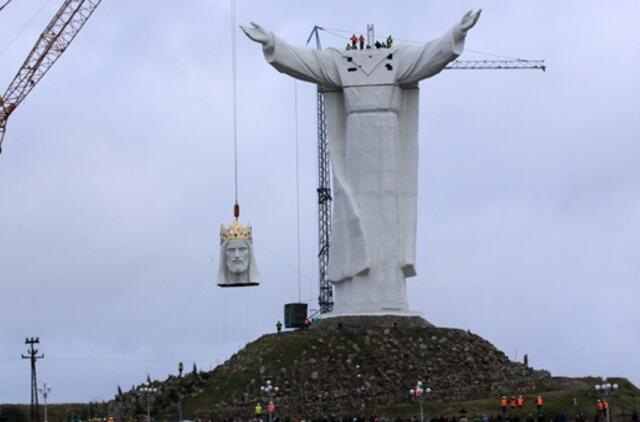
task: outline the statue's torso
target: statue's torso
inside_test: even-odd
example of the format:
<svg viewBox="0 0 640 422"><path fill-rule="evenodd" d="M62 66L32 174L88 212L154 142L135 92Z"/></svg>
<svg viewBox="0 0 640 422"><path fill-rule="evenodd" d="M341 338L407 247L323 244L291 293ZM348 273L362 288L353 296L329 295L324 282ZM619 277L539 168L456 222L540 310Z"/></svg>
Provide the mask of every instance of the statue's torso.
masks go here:
<svg viewBox="0 0 640 422"><path fill-rule="evenodd" d="M345 101L347 114L363 112L398 113L401 102L402 89L396 84L397 66L396 49L370 49L366 50L356 50L342 51L334 50L334 58L340 78Z"/></svg>
<svg viewBox="0 0 640 422"><path fill-rule="evenodd" d="M393 85L370 85L368 86L361 86L347 87L343 88L343 92L345 103L345 108L348 114L367 112L388 113L398 113L400 108L402 91L400 87Z"/></svg>

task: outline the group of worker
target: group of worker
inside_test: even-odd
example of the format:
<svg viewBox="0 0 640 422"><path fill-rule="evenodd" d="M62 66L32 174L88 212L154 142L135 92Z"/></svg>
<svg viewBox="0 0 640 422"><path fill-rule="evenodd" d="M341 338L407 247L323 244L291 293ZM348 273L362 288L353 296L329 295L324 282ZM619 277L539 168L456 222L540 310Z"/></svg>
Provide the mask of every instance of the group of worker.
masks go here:
<svg viewBox="0 0 640 422"><path fill-rule="evenodd" d="M308 318L305 318L303 323L303 327L301 328L307 329L311 326L312 322L312 320ZM282 330L283 326L282 322L278 320L276 323L276 329L278 334L280 334Z"/></svg>
<svg viewBox="0 0 640 422"><path fill-rule="evenodd" d="M511 396L508 400L507 396L503 395L500 401L501 407L503 412L506 412L508 407L512 410L519 408L521 409L524 408L525 402L523 395ZM538 395L535 400L536 408L540 411L544 403L544 398L540 395Z"/></svg>
<svg viewBox="0 0 640 422"><path fill-rule="evenodd" d="M607 412L608 412L609 406L608 401L605 399L598 399L596 405L597 413L602 416L606 416Z"/></svg>
<svg viewBox="0 0 640 422"><path fill-rule="evenodd" d="M261 421L263 416L263 409L261 403L257 403L254 410L255 416L255 418L259 421ZM273 401L269 401L268 405L267 406L267 411L269 415L270 413L272 416L276 409L275 405Z"/></svg>
<svg viewBox="0 0 640 422"><path fill-rule="evenodd" d="M365 45L365 38L361 33L359 37L354 34L350 37L350 44L347 43L346 50L359 50L357 49L363 50L367 48L371 48L371 45ZM375 48L391 48L393 43L393 39L391 35L389 35L384 43L377 40L374 44Z"/></svg>
<svg viewBox="0 0 640 422"><path fill-rule="evenodd" d="M500 401L501 408L503 413L506 413L508 409L512 410L524 408L525 404L525 398L521 395L508 397L503 395ZM598 399L596 405L597 415L604 417L606 417L609 407L609 402L605 399ZM540 412L544 403L544 398L540 395L538 395L535 400L535 403L539 413ZM577 406L577 401L574 397L573 402L574 406Z"/></svg>

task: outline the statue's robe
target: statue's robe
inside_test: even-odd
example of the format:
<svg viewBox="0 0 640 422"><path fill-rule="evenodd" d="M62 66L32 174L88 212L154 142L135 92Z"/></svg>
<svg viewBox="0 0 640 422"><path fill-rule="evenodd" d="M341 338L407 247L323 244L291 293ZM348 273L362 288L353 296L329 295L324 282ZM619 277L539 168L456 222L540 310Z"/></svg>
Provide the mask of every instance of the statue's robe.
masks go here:
<svg viewBox="0 0 640 422"><path fill-rule="evenodd" d="M333 48L318 50L291 46L273 35L263 49L266 60L279 71L299 79L319 84L325 93L328 138L333 178L333 209L329 259L328 278L334 285L334 314L402 314L408 311L405 278L415 276L418 152L418 82L439 72L462 53L465 35L455 26L438 39L419 45L398 44L390 48L341 51Z"/></svg>

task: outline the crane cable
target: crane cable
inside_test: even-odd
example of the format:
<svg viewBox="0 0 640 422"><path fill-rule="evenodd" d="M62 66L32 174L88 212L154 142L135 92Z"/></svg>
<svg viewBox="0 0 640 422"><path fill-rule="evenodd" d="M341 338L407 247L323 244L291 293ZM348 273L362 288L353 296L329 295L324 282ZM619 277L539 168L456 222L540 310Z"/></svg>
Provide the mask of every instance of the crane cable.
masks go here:
<svg viewBox="0 0 640 422"><path fill-rule="evenodd" d="M300 188L299 159L299 145L298 110L298 98L297 81L294 79L294 114L295 136L295 145L296 191L296 206L297 228L297 272L298 294L298 303L301 303L301 257L300 220Z"/></svg>
<svg viewBox="0 0 640 422"><path fill-rule="evenodd" d="M234 184L235 190L234 197L235 201L234 206L234 216L237 221L240 213L238 198L238 160L237 111L237 89L236 42L236 19L235 0L230 0L231 18L231 41L232 47L231 51L232 57L232 87L233 128L234 156Z"/></svg>
<svg viewBox="0 0 640 422"><path fill-rule="evenodd" d="M52 0L46 0L36 12L29 19L26 23L6 45L0 49L0 56L2 56L11 46L22 34L40 14L45 8ZM9 3L7 2L1 7L3 8ZM2 10L0 7L0 11Z"/></svg>

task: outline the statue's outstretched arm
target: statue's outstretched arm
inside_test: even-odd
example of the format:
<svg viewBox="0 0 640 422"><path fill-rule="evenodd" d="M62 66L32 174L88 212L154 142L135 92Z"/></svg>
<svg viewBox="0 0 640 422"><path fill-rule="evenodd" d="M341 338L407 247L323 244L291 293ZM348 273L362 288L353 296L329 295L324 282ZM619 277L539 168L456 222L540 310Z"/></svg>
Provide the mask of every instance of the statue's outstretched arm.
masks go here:
<svg viewBox="0 0 640 422"><path fill-rule="evenodd" d="M477 22L481 14L482 10L480 8L477 12L469 11L465 14L457 25L459 29L462 33L466 35L467 31L473 27Z"/></svg>
<svg viewBox="0 0 640 422"><path fill-rule="evenodd" d="M440 37L423 45L404 45L399 50L398 82L402 84L412 84L439 73L447 64L454 60L463 52L465 39L468 31L476 24L482 11L481 9L476 12L469 11L453 27Z"/></svg>
<svg viewBox="0 0 640 422"><path fill-rule="evenodd" d="M240 26L248 37L262 45L265 59L279 71L298 79L328 86L339 86L339 76L335 61L328 50L318 50L293 46L283 41L257 24L252 22L251 27Z"/></svg>
<svg viewBox="0 0 640 422"><path fill-rule="evenodd" d="M273 43L273 34L267 31L259 25L251 21L251 26L244 26L240 25L240 27L243 31L250 39L263 45L263 48L268 47L272 47Z"/></svg>

